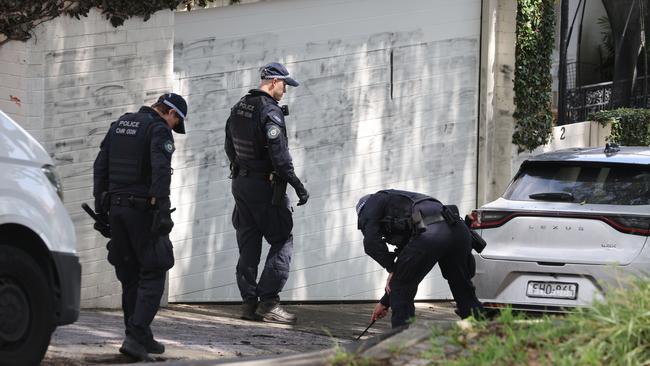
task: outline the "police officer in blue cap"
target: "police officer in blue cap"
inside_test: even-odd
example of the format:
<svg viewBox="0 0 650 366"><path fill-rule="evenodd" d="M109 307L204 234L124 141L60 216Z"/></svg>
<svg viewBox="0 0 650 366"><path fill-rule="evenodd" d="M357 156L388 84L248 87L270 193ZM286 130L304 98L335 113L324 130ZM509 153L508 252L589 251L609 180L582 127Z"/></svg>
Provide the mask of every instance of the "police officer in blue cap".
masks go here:
<svg viewBox="0 0 650 366"><path fill-rule="evenodd" d="M108 261L115 267L116 275L122 286L122 304L126 337L119 351L140 361L154 361L150 354L162 354L165 349L164 345L154 339L150 326L157 312L164 289L166 273L174 264L172 245L168 236L173 226L170 205L171 158L175 150L173 132L185 134L186 101L179 95L172 93L165 93L151 107L143 106L135 113L127 113L112 123L100 146L100 150L94 164L94 184L95 210L104 222L110 222L110 233L103 231L102 235L111 235L108 245Z"/></svg>
<svg viewBox="0 0 650 366"><path fill-rule="evenodd" d="M475 246L468 228L459 218L455 206L446 206L434 198L420 193L389 189L364 196L357 202L358 227L364 235L363 245L366 253L389 272L385 294L375 308L371 316L373 321L387 315L388 309L392 308L391 324L393 328L405 325L415 316L414 300L419 284L438 262L443 276L447 280L457 306L457 314L462 318L488 315L475 295L475 290L471 280L475 271L475 264L471 251L473 246L477 251L481 251L482 247ZM387 243L396 246L396 250L392 252L388 251Z"/></svg>
<svg viewBox="0 0 650 366"><path fill-rule="evenodd" d="M299 199L298 206L306 204L309 194L295 173L288 145L285 117L288 113L286 106L277 105L285 94L287 85L296 87L300 84L290 76L286 67L273 61L260 69L261 82L259 88L251 90L233 106L225 128L225 150L231 164L232 192L236 203L231 220L235 229L239 251L239 258L236 268L236 279L243 301L241 318L249 320L260 320L284 323L295 323L296 316L279 305L279 293L283 288L288 277L293 245L292 229L293 225L291 210L285 191L287 182L294 189ZM258 265L260 261L263 237L270 245L264 268L258 280Z"/></svg>

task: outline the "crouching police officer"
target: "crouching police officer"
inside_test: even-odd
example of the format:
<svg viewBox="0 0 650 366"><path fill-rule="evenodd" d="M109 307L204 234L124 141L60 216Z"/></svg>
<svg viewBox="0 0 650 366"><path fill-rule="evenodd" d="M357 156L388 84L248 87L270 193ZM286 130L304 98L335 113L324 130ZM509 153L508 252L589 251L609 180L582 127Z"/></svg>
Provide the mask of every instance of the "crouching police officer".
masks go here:
<svg viewBox="0 0 650 366"><path fill-rule="evenodd" d="M164 288L166 271L174 265L174 259L169 234L173 225L170 206L171 157L175 149L172 132L185 133L184 120L187 114L187 103L181 96L173 93L163 94L151 107L142 106L137 113L127 113L112 124L100 146L100 151L94 163L94 184L95 210L110 226L111 239L108 244L108 261L115 267L116 275L122 286L122 303L126 337L119 351L138 360L153 361L149 353L162 354L166 347L154 339L150 326L158 310Z"/></svg>
<svg viewBox="0 0 650 366"><path fill-rule="evenodd" d="M288 199L285 193L287 183L294 188L299 199L298 206L306 204L309 194L295 173L288 147L288 142L284 116L288 114L287 107L277 105L286 91L286 85L297 87L299 83L289 76L289 72L283 65L273 62L261 68L261 81L259 89L251 89L232 109L225 128L225 150L231 165L232 191L235 201L232 223L235 229L239 252L239 258L236 268L236 279L243 301L241 318L249 320L261 320L285 323L295 323L296 316L288 312L279 305L279 293L284 286L288 277L293 245L292 229L293 223ZM271 246L262 273L257 282L258 266L260 260L263 236Z"/></svg>
<svg viewBox="0 0 650 366"><path fill-rule="evenodd" d="M484 309L476 296L471 280L474 274L475 266L472 254L472 239L468 229L453 210L431 197L419 193L395 190L384 190L362 197L356 206L358 218L358 227L364 235L364 248L366 253L390 272L386 284L386 292L372 313L371 320L383 318L392 306L392 327L406 325L415 315L414 299L419 284L435 265L439 263L443 277L447 280L457 306L457 314L462 318L481 315ZM389 252L386 242L396 246L395 252Z"/></svg>

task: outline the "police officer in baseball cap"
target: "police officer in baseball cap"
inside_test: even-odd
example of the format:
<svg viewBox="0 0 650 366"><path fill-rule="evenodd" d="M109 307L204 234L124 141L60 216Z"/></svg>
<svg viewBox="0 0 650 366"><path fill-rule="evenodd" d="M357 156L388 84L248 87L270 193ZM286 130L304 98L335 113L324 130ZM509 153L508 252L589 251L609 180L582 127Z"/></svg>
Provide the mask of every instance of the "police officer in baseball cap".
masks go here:
<svg viewBox="0 0 650 366"><path fill-rule="evenodd" d="M365 252L389 272L385 287L386 292L371 314L371 320L377 320L387 315L389 308L392 308L391 324L394 328L408 324L415 315L414 300L419 284L435 265L439 264L443 277L447 280L457 307L456 313L463 319L469 316L482 317L489 317L493 314L484 308L477 298L471 279L475 273L475 263L472 254L472 241L470 231L460 220L454 206L446 206L433 197L417 192L387 189L363 197L357 202L358 228L364 235L363 243ZM389 252L387 244L392 244L397 248L394 252Z"/></svg>
<svg viewBox="0 0 650 366"><path fill-rule="evenodd" d="M236 268L236 278L243 302L241 318L249 320L260 320L284 323L296 323L296 316L286 311L279 303L279 293L283 288L288 278L293 245L292 229L293 225L292 214L285 190L287 183L293 187L299 199L297 206L305 205L310 195L295 173L288 147L288 139L285 122L286 109L278 105L286 91L286 85L297 87L299 83L291 77L286 67L278 62L271 62L260 68L260 87L251 90L232 107L226 126L224 148L231 164L232 191L235 202L233 221L240 255ZM263 237L271 246L263 269L258 281L258 270Z"/></svg>
<svg viewBox="0 0 650 366"><path fill-rule="evenodd" d="M284 80L287 85L294 87L298 87L299 83L294 79L290 76L289 72L284 65L277 62L270 62L260 69L261 79L266 80L270 80L275 79Z"/></svg>
<svg viewBox="0 0 650 366"><path fill-rule="evenodd" d="M185 120L188 111L185 99L176 93L165 93L151 106L144 106L134 113L126 113L111 125L100 146L100 150L94 164L94 182L95 210L104 222L110 222L110 232L101 233L112 237L108 244L108 260L115 268L116 275L122 286L122 305L125 327L125 339L119 351L140 361L154 361L150 354L162 354L165 350L164 345L155 340L150 326L157 313L164 288L166 273L175 263L169 234L173 226L170 204L171 160L175 149L172 131L185 134Z"/></svg>
<svg viewBox="0 0 650 366"><path fill-rule="evenodd" d="M172 93L167 93L160 96L158 100L152 107L153 109L162 104L174 110L176 115L179 119L178 123L173 127L173 131L180 134L185 134L185 126L184 122L187 112L187 104L184 98L178 94Z"/></svg>

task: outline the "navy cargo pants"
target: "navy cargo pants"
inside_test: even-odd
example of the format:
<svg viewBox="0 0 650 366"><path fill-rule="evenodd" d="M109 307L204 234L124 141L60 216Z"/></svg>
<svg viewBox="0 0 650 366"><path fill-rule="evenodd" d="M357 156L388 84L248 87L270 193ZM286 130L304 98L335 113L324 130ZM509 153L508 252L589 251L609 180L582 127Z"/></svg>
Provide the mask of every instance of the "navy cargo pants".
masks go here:
<svg viewBox="0 0 650 366"><path fill-rule="evenodd" d="M154 337L150 326L158 310L164 289L166 271L174 265L173 249L168 235L162 236L152 234L150 230L152 223L152 212L148 210L121 206L113 204L110 210L110 221L112 237L107 246L108 250L108 261L115 267L116 275L122 286L122 305L126 334L132 336L143 345Z"/></svg>
<svg viewBox="0 0 650 366"><path fill-rule="evenodd" d="M265 302L279 302L279 293L283 288L288 278L293 246L293 238L291 233L293 225L292 215L288 203L288 198L284 195L284 204L277 206L271 205L272 193L271 181L258 177L237 176L232 180L232 191L235 201L235 206L232 217L232 222L235 229L239 251L239 258L236 269L236 277L241 296L244 302L260 301ZM262 248L262 237L270 244L270 249L261 275L258 282L257 277Z"/></svg>
<svg viewBox="0 0 650 366"><path fill-rule="evenodd" d="M462 318L482 312L482 306L475 294L475 289L471 281L475 271L475 267L471 251L471 236L466 226L461 223L451 226L443 221L428 225L426 231L415 237L402 249L397 258L394 272L390 283L391 291L389 299L392 310L391 322L393 328L407 324L409 320L415 316L414 300L419 284L435 265L439 263L442 274L447 281L458 309L458 315ZM425 201L415 206L421 210L423 216L436 215L440 213L440 205L432 202Z"/></svg>

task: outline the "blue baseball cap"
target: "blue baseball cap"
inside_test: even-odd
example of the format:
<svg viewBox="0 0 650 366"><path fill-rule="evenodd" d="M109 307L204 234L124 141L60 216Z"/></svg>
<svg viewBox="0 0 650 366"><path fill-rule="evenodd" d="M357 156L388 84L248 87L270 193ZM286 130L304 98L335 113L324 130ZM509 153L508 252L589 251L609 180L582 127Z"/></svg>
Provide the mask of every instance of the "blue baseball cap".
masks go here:
<svg viewBox="0 0 650 366"><path fill-rule="evenodd" d="M358 202L355 207L357 214L358 215L359 215L368 200L372 195L373 194L367 194L360 198Z"/></svg>
<svg viewBox="0 0 650 366"><path fill-rule="evenodd" d="M299 83L295 79L291 78L289 72L285 66L277 62L271 62L261 68L260 71L261 79L281 79L285 81L289 85L294 87L298 87Z"/></svg>
<svg viewBox="0 0 650 366"><path fill-rule="evenodd" d="M174 132L181 134L185 134L185 127L184 120L186 117L188 111L187 104L184 98L178 94L172 93L167 93L160 96L156 104L163 104L175 110L177 115L180 119L180 123L173 128Z"/></svg>

